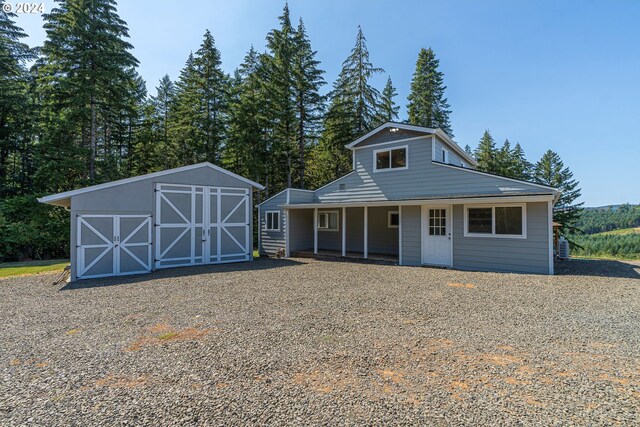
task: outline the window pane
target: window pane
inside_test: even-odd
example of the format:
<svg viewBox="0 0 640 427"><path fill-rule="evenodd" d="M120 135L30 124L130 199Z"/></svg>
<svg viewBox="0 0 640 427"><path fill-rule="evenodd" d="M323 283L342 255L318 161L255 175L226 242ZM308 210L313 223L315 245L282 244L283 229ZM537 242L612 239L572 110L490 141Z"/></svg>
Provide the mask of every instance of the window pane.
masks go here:
<svg viewBox="0 0 640 427"><path fill-rule="evenodd" d="M267 229L272 229L272 215L271 213L267 213L266 215L267 220L266 221L266 225Z"/></svg>
<svg viewBox="0 0 640 427"><path fill-rule="evenodd" d="M468 233L483 233L492 234L492 208L468 208Z"/></svg>
<svg viewBox="0 0 640 427"><path fill-rule="evenodd" d="M326 214L322 213L318 214L318 228L326 228Z"/></svg>
<svg viewBox="0 0 640 427"><path fill-rule="evenodd" d="M281 213L277 212L273 214L273 221L272 219L274 229L279 229L280 218L280 214Z"/></svg>
<svg viewBox="0 0 640 427"><path fill-rule="evenodd" d="M334 212L328 214L329 218L329 229L334 230L338 229L338 214Z"/></svg>
<svg viewBox="0 0 640 427"><path fill-rule="evenodd" d="M496 234L518 235L522 235L523 228L522 219L522 207L496 207L495 210L496 230Z"/></svg>
<svg viewBox="0 0 640 427"><path fill-rule="evenodd" d="M385 169L390 167L390 152L388 151L382 151L384 152L380 152L376 153L376 168L379 169Z"/></svg>
<svg viewBox="0 0 640 427"><path fill-rule="evenodd" d="M400 149L395 149L391 151L391 163L392 163L391 167L394 168L405 167L406 165L406 150L407 149L404 148Z"/></svg>
<svg viewBox="0 0 640 427"><path fill-rule="evenodd" d="M399 214L397 213L391 213L390 216L390 225L393 226L398 226L399 224Z"/></svg>

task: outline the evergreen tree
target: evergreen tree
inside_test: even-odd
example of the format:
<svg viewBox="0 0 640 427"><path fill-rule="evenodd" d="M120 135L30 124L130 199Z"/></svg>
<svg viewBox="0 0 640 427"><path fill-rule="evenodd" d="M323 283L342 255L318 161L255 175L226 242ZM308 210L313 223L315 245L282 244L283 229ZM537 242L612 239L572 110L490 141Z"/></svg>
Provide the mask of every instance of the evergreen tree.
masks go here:
<svg viewBox="0 0 640 427"><path fill-rule="evenodd" d="M13 20L17 15L0 11L0 165L0 196L27 192L31 190L32 158L31 154L35 107L32 90L32 78L25 66L26 61L34 57L32 50L20 40L27 36L20 27L16 26Z"/></svg>
<svg viewBox="0 0 640 427"><path fill-rule="evenodd" d="M497 151L493 137L491 135L489 130L486 129L475 151L475 158L478 164L478 170L495 174L499 173L499 168Z"/></svg>
<svg viewBox="0 0 640 427"><path fill-rule="evenodd" d="M264 55L259 55L252 46L235 75L230 104L229 139L224 155L224 165L231 170L245 176L250 176L257 182L264 182L268 184L269 149L271 138L268 104L266 93L263 89L267 74L264 62ZM266 185L269 192L270 185Z"/></svg>
<svg viewBox="0 0 640 427"><path fill-rule="evenodd" d="M324 105L324 99L319 92L320 88L326 83L323 77L324 71L318 68L320 63L315 57L317 52L313 50L301 18L294 37L295 47L293 61L294 66L293 73L294 94L297 126L296 142L298 147L298 184L300 188L305 188L306 161L310 144L317 141Z"/></svg>
<svg viewBox="0 0 640 427"><path fill-rule="evenodd" d="M169 137L171 122L170 116L174 109L176 90L175 86L168 75L164 75L156 88L156 95L151 97L150 102L152 109L148 112L152 114L154 121L153 125L158 143L162 148L162 152L169 153L173 151Z"/></svg>
<svg viewBox="0 0 640 427"><path fill-rule="evenodd" d="M516 144L511 153L511 163L510 176L514 178L523 180L527 181L532 179L532 171L533 165L526 159L524 151L518 142Z"/></svg>
<svg viewBox="0 0 640 427"><path fill-rule="evenodd" d="M466 153L467 154L471 157L473 157L475 156L473 151L469 145L465 145L464 149Z"/></svg>
<svg viewBox="0 0 640 427"><path fill-rule="evenodd" d="M221 55L211 34L208 29L204 35L202 44L195 54L190 54L177 82L175 96L175 107L169 122L168 134L174 147L178 166L205 161L216 163L220 160L226 136L226 128L228 117L229 78L221 69Z"/></svg>
<svg viewBox="0 0 640 427"><path fill-rule="evenodd" d="M314 177L316 185L320 185L345 174L351 169L351 163L348 152L344 146L355 139L378 125L381 109L380 94L370 83L370 79L377 74L385 71L380 68L374 67L370 60L365 38L362 30L359 26L355 45L347 59L343 62L342 69L330 95L330 101L324 124L324 131L317 149L314 153Z"/></svg>
<svg viewBox="0 0 640 427"><path fill-rule="evenodd" d="M395 103L394 99L397 95L396 89L393 85L392 81L389 76L381 95L381 105L380 107L381 115L379 120L380 124L391 121L394 121L398 119L399 107Z"/></svg>
<svg viewBox="0 0 640 427"><path fill-rule="evenodd" d="M269 108L273 125L273 136L270 159L274 162L270 172L274 181L271 185L275 188L292 187L295 166L294 161L298 131L296 124L296 93L294 77L296 42L296 35L290 20L288 4L285 4L282 15L278 18L280 23L280 28L271 30L267 36L267 47L269 54L265 58L265 62L269 75L264 87L267 91L270 104Z"/></svg>
<svg viewBox="0 0 640 427"><path fill-rule="evenodd" d="M446 132L449 136L454 137L450 123L449 114L451 113L449 104L445 95L444 74L438 70L439 62L431 48L427 49L422 48L419 53L411 84L411 91L408 97L408 123L415 125L433 128L440 128Z"/></svg>
<svg viewBox="0 0 640 427"><path fill-rule="evenodd" d="M579 219L582 209L583 203L575 203L576 199L580 197L581 193L578 182L573 178L573 174L568 167L565 167L559 155L549 149L535 165L534 177L536 182L556 188L562 192L561 196L554 206L553 220L561 224L564 234L574 229L575 223Z"/></svg>
<svg viewBox="0 0 640 427"><path fill-rule="evenodd" d="M117 14L114 0L60 0L59 5L43 16L47 37L42 48L42 56L37 64L38 86L43 104L41 120L42 126L42 142L39 146L39 164L38 177L42 189L57 191L81 184L86 180L93 181L106 179L105 174L112 176L111 164L107 160L104 167L99 167L101 162L108 159L121 144L114 141L114 129L120 125L121 113L129 107L132 75L130 70L137 65L137 61L129 51L133 48L125 39L129 36L126 24Z"/></svg>

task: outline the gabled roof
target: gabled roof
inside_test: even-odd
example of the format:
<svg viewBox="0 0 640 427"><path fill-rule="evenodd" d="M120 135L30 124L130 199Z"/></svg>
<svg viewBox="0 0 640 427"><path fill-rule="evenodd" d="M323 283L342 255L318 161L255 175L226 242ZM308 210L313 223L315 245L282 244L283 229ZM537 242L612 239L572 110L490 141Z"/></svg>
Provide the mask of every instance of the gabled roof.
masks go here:
<svg viewBox="0 0 640 427"><path fill-rule="evenodd" d="M208 162L205 162L197 164L141 175L119 180L91 186L38 198L38 202L62 206L69 206L65 201L73 196L90 192L104 189L134 182L146 179L159 177L171 174L193 170L203 167L207 167L230 176L248 184L259 190L263 190L264 186L213 164Z"/></svg>
<svg viewBox="0 0 640 427"><path fill-rule="evenodd" d="M346 148L351 149L357 146L361 142L387 128L396 128L438 136L458 154L463 157L466 161L472 165L477 166L477 161L470 156L451 138L441 129L437 128L437 129L396 122L386 122L350 143L346 145Z"/></svg>

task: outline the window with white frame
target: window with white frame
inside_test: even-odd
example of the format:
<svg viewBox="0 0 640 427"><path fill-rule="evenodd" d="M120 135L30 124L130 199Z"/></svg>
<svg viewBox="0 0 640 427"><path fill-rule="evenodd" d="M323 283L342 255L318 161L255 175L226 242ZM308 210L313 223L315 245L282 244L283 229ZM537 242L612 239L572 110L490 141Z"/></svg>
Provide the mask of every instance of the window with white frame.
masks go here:
<svg viewBox="0 0 640 427"><path fill-rule="evenodd" d="M445 163L449 163L449 152L447 150L443 149L442 152L442 162Z"/></svg>
<svg viewBox="0 0 640 427"><path fill-rule="evenodd" d="M388 214L388 228L398 228L399 226L399 212L397 211L389 211Z"/></svg>
<svg viewBox="0 0 640 427"><path fill-rule="evenodd" d="M468 237L485 237L526 238L526 210L524 204L515 205L511 204L509 205L479 206L465 206L465 212L464 235Z"/></svg>
<svg viewBox="0 0 640 427"><path fill-rule="evenodd" d="M265 229L268 231L280 231L280 211L266 211L265 214Z"/></svg>
<svg viewBox="0 0 640 427"><path fill-rule="evenodd" d="M327 211L323 212L318 212L318 229L324 231L338 231L339 229L338 211Z"/></svg>
<svg viewBox="0 0 640 427"><path fill-rule="evenodd" d="M374 171L382 171L404 169L408 167L407 158L408 146L394 148L375 150L374 153Z"/></svg>

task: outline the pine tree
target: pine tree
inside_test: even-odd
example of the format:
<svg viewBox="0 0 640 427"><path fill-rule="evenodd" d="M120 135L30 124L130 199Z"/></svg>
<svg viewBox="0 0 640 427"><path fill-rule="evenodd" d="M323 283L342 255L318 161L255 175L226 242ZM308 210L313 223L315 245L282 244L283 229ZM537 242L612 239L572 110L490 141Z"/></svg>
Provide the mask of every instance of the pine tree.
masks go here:
<svg viewBox="0 0 640 427"><path fill-rule="evenodd" d="M397 95L396 89L393 85L392 81L389 76L381 95L381 103L380 107L381 115L379 119L380 124L387 122L394 121L398 119L399 109L394 100Z"/></svg>
<svg viewBox="0 0 640 427"><path fill-rule="evenodd" d="M122 144L114 142L114 129L120 125L121 113L128 108L129 98L133 75L130 70L137 65L137 61L130 52L133 46L125 40L129 36L126 24L117 14L114 0L60 0L59 5L44 16L47 37L42 48L42 56L37 64L38 86L43 104L42 120L43 126L42 142L39 147L40 162L38 176L43 187L53 192L77 185L87 179L91 181L102 180L112 173L109 160L102 168L101 162L107 160Z"/></svg>
<svg viewBox="0 0 640 427"><path fill-rule="evenodd" d="M370 83L370 79L375 75L385 71L380 68L374 67L370 60L365 38L362 30L359 26L355 45L347 59L343 62L342 69L330 95L329 105L324 123L324 130L319 144L313 155L314 159L314 179L317 186L344 175L352 168L349 153L344 146L355 139L378 125L381 114L381 107L380 94Z"/></svg>
<svg viewBox="0 0 640 427"><path fill-rule="evenodd" d="M473 151L469 145L465 145L464 149L466 153L467 154L471 157L474 157L475 155Z"/></svg>
<svg viewBox="0 0 640 427"><path fill-rule="evenodd" d="M526 159L524 151L518 142L517 142L512 151L511 156L512 159L511 164L511 177L527 181L532 179L532 171L533 165Z"/></svg>
<svg viewBox="0 0 640 427"><path fill-rule="evenodd" d="M301 18L294 37L295 47L293 61L294 66L293 73L294 94L297 126L296 142L298 147L298 184L300 188L305 188L306 161L310 144L317 141L324 105L324 97L320 95L319 90L326 83L323 77L324 71L318 68L320 63L315 57L317 52L313 50Z"/></svg>
<svg viewBox="0 0 640 427"><path fill-rule="evenodd" d="M408 123L415 125L433 128L440 128L446 132L449 136L454 137L450 123L449 114L451 113L449 104L445 95L444 74L438 70L439 62L431 48L427 49L422 48L419 53L414 74L411 83L411 91L408 97Z"/></svg>
<svg viewBox="0 0 640 427"><path fill-rule="evenodd" d="M475 151L475 158L478 164L478 170L495 174L499 173L499 165L497 159L497 150L495 146L495 143L488 129L486 129Z"/></svg>
<svg viewBox="0 0 640 427"><path fill-rule="evenodd" d="M151 97L150 104L153 108L150 112L152 113L155 120L154 126L155 130L155 134L159 137L158 142L163 152L170 153L173 151L169 137L171 122L170 116L175 108L174 103L175 105L176 90L175 86L168 75L164 75L156 88L156 95Z"/></svg>
<svg viewBox="0 0 640 427"><path fill-rule="evenodd" d="M574 225L581 215L583 203L574 203L581 195L581 191L579 187L579 182L573 179L573 174L568 167L565 167L559 155L551 150L548 150L536 164L534 174L535 181L541 184L551 186L560 190L562 193L559 199L554 206L553 220L562 225L562 233L566 233L575 229Z"/></svg>
<svg viewBox="0 0 640 427"><path fill-rule="evenodd" d="M228 116L229 77L224 73L221 67L221 55L209 30L203 35L203 41L195 55L191 52L176 84L175 101L175 107L169 122L170 128L168 132L176 154L178 165L183 165L205 161L216 163L220 160L226 137L226 131Z"/></svg>
<svg viewBox="0 0 640 427"><path fill-rule="evenodd" d="M25 66L26 62L34 57L32 50L20 40L27 36L20 27L16 26L13 20L17 15L0 11L0 166L0 196L27 192L31 190L32 158L32 142L35 107L32 91L32 78Z"/></svg>
<svg viewBox="0 0 640 427"><path fill-rule="evenodd" d="M276 188L291 187L295 170L294 160L296 148L296 139L298 132L296 124L295 87L293 71L295 66L294 61L296 46L296 35L291 23L288 4L285 4L282 15L278 19L281 27L271 30L267 36L267 47L269 54L265 58L265 62L269 76L264 85L269 97L271 115L273 124L273 140L270 159L274 161L271 172L273 180L272 187Z"/></svg>
<svg viewBox="0 0 640 427"><path fill-rule="evenodd" d="M496 154L496 164L497 168L496 173L504 176L511 177L512 175L513 162L511 145L508 139L506 139L501 148L497 149Z"/></svg>

